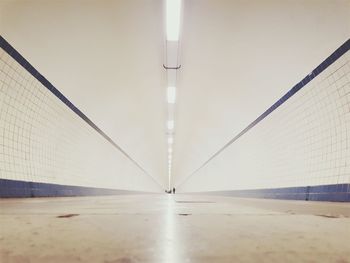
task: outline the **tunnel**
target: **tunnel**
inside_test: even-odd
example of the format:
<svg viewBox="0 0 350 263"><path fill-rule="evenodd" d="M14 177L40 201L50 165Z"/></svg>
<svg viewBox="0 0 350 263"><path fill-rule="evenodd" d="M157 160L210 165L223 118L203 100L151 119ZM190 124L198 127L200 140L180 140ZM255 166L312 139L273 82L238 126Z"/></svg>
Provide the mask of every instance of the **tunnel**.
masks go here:
<svg viewBox="0 0 350 263"><path fill-rule="evenodd" d="M125 263L148 262L152 263L229 262L350 262L350 0L246 0L0 0L0 262L94 262Z"/></svg>

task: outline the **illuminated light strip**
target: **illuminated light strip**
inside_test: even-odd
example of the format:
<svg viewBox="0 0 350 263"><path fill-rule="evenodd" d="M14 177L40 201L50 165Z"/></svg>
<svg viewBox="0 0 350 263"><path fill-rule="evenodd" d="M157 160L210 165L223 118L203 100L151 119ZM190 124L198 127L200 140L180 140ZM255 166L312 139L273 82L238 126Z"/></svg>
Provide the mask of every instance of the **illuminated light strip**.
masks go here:
<svg viewBox="0 0 350 263"><path fill-rule="evenodd" d="M167 100L169 104L174 104L176 99L176 87L172 86L170 86L169 88L168 86L167 95Z"/></svg>
<svg viewBox="0 0 350 263"><path fill-rule="evenodd" d="M180 22L181 4L182 0L166 0L166 24L167 40L170 41L177 41L179 40L180 30Z"/></svg>
<svg viewBox="0 0 350 263"><path fill-rule="evenodd" d="M174 128L174 121L173 120L169 120L167 123L167 126L168 130L173 130Z"/></svg>
<svg viewBox="0 0 350 263"><path fill-rule="evenodd" d="M173 144L173 140L174 142L173 137L169 137L168 139L168 143L169 145Z"/></svg>
<svg viewBox="0 0 350 263"><path fill-rule="evenodd" d="M168 115L167 123L166 124L167 129L168 159L168 165L169 187L171 187L171 177L172 155L172 146L174 142L174 130L175 126L174 119L174 105L176 101L176 70L182 67L177 65L178 61L178 52L180 34L181 18L182 0L165 0L166 8L166 62L166 66L162 65L168 72L168 84L167 91ZM174 72L170 73L170 70L175 70Z"/></svg>

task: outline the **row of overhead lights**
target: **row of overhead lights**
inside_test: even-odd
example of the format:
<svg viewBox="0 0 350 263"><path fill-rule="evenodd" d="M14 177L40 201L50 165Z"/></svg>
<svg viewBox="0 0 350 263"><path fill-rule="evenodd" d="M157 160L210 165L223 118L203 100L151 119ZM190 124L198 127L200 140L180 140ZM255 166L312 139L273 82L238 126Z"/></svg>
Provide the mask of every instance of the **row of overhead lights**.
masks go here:
<svg viewBox="0 0 350 263"><path fill-rule="evenodd" d="M176 78L177 70L179 67L178 54L180 33L181 13L181 5L182 0L166 0L166 60L165 67L167 70L167 110L168 112L167 117L166 128L168 156L168 186L170 190L171 188L172 165L173 155L174 133L175 125L174 118L174 114L176 99L177 88L176 87Z"/></svg>
<svg viewBox="0 0 350 263"><path fill-rule="evenodd" d="M168 112L167 129L167 136L168 156L168 180L169 190L171 187L171 182L172 162L173 154L174 134L174 130L175 126L174 119L174 109L176 98L176 87L172 86L167 88L167 94Z"/></svg>

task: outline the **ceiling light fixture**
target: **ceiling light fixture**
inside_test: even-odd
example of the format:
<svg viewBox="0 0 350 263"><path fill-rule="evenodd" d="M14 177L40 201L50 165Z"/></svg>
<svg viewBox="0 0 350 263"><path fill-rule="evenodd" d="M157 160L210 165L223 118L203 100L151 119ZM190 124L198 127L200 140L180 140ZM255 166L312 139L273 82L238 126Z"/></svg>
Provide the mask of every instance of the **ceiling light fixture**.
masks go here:
<svg viewBox="0 0 350 263"><path fill-rule="evenodd" d="M168 140L168 144L173 144L173 137L169 137Z"/></svg>
<svg viewBox="0 0 350 263"><path fill-rule="evenodd" d="M168 86L167 95L167 99L168 103L173 104L175 103L176 97L176 87L172 86L170 86L169 88Z"/></svg>
<svg viewBox="0 0 350 263"><path fill-rule="evenodd" d="M174 121L173 120L169 120L167 123L167 127L169 131L170 130L174 129Z"/></svg>
<svg viewBox="0 0 350 263"><path fill-rule="evenodd" d="M180 16L181 4L181 0L166 0L166 19L167 39L169 41L177 41L179 40L180 26Z"/></svg>

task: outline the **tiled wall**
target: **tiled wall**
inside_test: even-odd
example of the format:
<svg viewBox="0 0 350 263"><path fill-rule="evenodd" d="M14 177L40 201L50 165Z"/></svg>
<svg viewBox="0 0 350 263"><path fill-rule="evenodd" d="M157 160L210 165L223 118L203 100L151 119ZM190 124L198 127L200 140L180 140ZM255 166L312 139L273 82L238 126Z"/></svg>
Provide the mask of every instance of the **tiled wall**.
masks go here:
<svg viewBox="0 0 350 263"><path fill-rule="evenodd" d="M343 46L299 83L233 140L229 145L220 152L206 164L190 176L182 184L178 186L178 190L187 192L215 191L253 189L275 189L327 185L341 185L341 191L350 194L350 134L350 41L348 40Z"/></svg>
<svg viewBox="0 0 350 263"><path fill-rule="evenodd" d="M140 191L160 191L161 189L153 179L127 155L106 135L56 89L13 49L5 40L1 37L0 60L0 179L0 183L27 182L33 182L62 185L68 185L110 189L122 189Z"/></svg>

